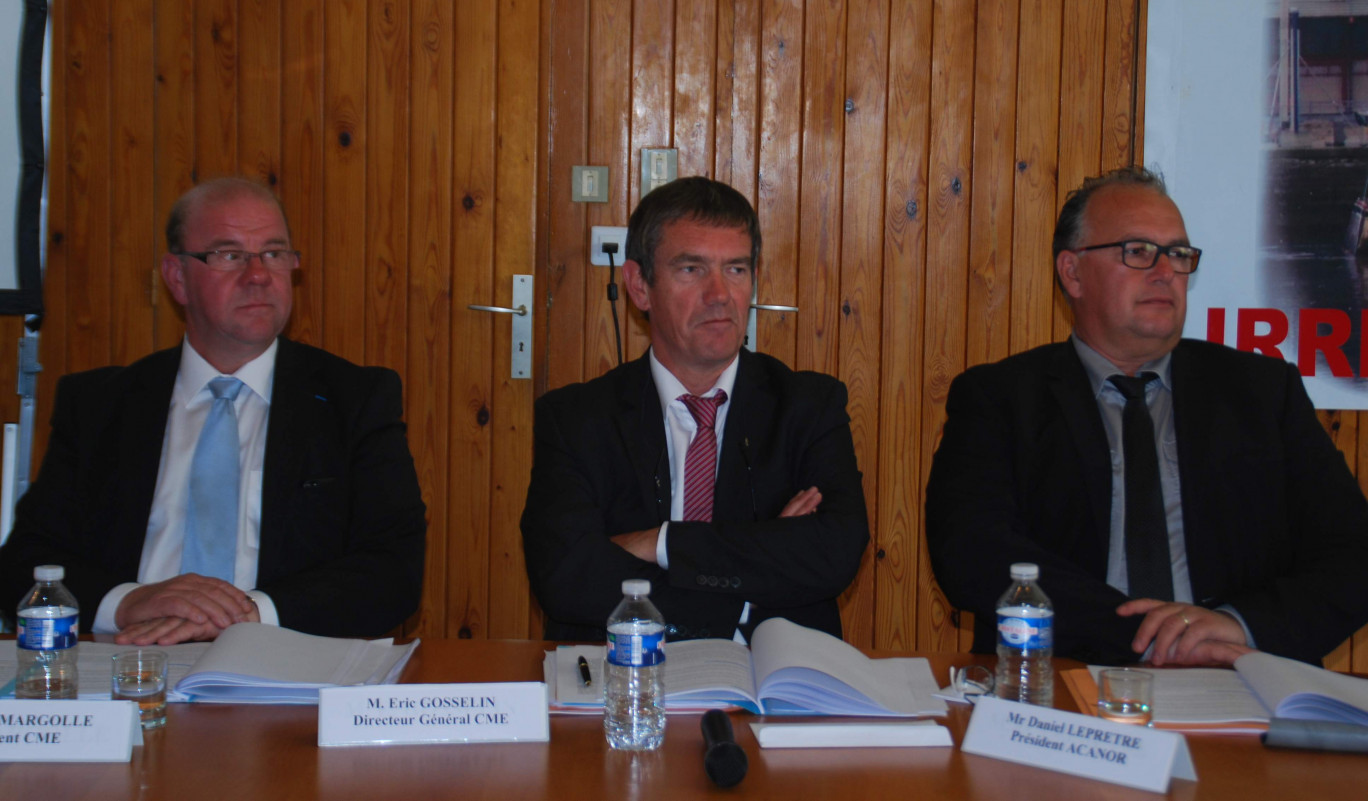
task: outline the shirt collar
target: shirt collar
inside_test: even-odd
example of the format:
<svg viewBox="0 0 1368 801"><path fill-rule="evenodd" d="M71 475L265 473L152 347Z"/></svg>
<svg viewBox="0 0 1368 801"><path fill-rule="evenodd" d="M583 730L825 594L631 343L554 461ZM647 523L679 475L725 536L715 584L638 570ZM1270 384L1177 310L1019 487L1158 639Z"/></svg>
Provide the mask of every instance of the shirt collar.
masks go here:
<svg viewBox="0 0 1368 801"><path fill-rule="evenodd" d="M1074 334L1070 339L1083 365L1093 390L1094 398L1100 397L1105 388L1112 386L1108 380L1110 376L1124 372ZM1172 392L1171 375L1171 360L1172 352L1170 351L1159 358L1144 364L1138 372L1152 371L1157 374L1161 387Z"/></svg>
<svg viewBox="0 0 1368 801"><path fill-rule="evenodd" d="M687 389L656 357L652 348L649 352L649 361L651 372L657 391L662 410L667 409L680 395L689 394ZM712 396L718 389L725 392L729 402L732 397L739 361L739 353L719 376L713 387L707 392L703 393L703 397Z"/></svg>
<svg viewBox="0 0 1368 801"><path fill-rule="evenodd" d="M188 406L197 398L211 380L223 375L198 353L187 338L183 342L181 360L172 396L172 403ZM279 341L277 337L262 354L242 366L233 375L269 405L274 379L275 358Z"/></svg>

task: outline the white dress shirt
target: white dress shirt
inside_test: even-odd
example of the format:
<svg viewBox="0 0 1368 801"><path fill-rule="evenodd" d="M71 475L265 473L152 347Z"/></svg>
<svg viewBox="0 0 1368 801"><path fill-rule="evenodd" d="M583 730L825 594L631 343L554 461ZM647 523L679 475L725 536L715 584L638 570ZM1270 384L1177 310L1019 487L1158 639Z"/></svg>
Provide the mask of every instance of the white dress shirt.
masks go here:
<svg viewBox="0 0 1368 801"><path fill-rule="evenodd" d="M170 403L158 475L138 575L138 582L119 584L105 595L98 608L93 631L100 633L118 632L114 616L125 595L143 584L154 583L179 575L188 501L190 466L202 428L214 401L208 382L222 375L185 341ZM234 402L239 434L241 471L240 475L238 529L234 583L256 602L262 623L278 625L279 617L269 596L255 589L260 536L262 476L277 342L273 342L267 350L232 374L245 384Z"/></svg>
<svg viewBox="0 0 1368 801"><path fill-rule="evenodd" d="M649 364L663 412L666 428L666 443L671 479L671 520L682 520L685 494L685 462L689 446L699 429L692 414L679 396L692 393L657 359L653 349L649 352ZM700 397L712 397L719 391L725 392L727 400L718 405L714 423L714 431L717 441L717 456L720 464L724 429L732 397L740 357L735 357L719 376L713 387ZM667 535L669 523L665 522L659 529L656 551L657 562L663 569L668 569ZM749 620L750 604L746 601L739 622L743 624ZM747 643L738 629L732 638L743 644Z"/></svg>

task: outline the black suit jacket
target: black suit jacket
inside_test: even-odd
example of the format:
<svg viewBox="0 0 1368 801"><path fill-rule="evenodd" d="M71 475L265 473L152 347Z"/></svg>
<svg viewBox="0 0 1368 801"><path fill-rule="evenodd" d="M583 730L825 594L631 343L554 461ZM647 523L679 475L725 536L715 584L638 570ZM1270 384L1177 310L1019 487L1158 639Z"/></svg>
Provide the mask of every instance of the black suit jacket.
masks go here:
<svg viewBox="0 0 1368 801"><path fill-rule="evenodd" d="M405 436L399 377L388 369L358 366L318 349L281 339L277 353L264 461L257 588L271 597L284 627L330 636L374 636L392 629L418 608L425 549L425 509ZM82 625L89 631L101 598L118 583L136 580L158 473L171 395L180 361L180 347L157 352L127 367L102 368L64 377L58 382L51 439L38 477L17 507L13 535L0 553L0 596L16 603L32 582L33 565L53 563L66 566L66 583L82 605Z"/></svg>
<svg viewBox="0 0 1368 801"><path fill-rule="evenodd" d="M664 615L672 639L731 636L746 600L755 603L751 623L778 616L840 636L837 596L853 581L868 539L867 514L849 426L844 384L826 375L791 371L776 359L743 350L723 434L712 523L670 522L668 537L669 571L637 558L610 541L610 536L656 527L670 518L671 484L662 411L647 356L617 368L597 379L547 392L535 405L533 469L521 525L530 583L546 615L545 636L550 639L602 640L606 619L621 598L621 580L644 577L652 582L652 600ZM798 492L815 484L823 496L817 513L799 518L776 519L783 506Z"/></svg>
<svg viewBox="0 0 1368 801"><path fill-rule="evenodd" d="M1187 558L1195 600L1206 607L1229 603L1244 617L1260 650L1316 662L1368 620L1368 594L1362 590L1368 563L1368 503L1319 422L1293 365L1196 340L1182 340L1172 356L1173 401ZM947 402L947 420L927 488L927 540L936 578L953 604L975 613L974 649L985 653L995 647L995 601L1009 584L1008 567L1014 561L1037 562L1041 569L1040 585L1056 605L1056 654L1103 662L1136 661L1130 645L1142 617L1120 618L1113 610L1128 599L1105 582L1109 542L1111 473L1108 441L1088 379L1072 343L1046 345L994 364L971 368L953 382Z"/></svg>

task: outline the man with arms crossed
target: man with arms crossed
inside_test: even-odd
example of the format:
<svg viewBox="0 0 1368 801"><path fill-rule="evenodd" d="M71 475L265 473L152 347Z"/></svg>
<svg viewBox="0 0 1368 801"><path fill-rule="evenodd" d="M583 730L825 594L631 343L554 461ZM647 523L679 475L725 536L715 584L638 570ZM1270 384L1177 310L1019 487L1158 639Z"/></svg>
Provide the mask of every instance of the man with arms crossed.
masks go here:
<svg viewBox="0 0 1368 801"><path fill-rule="evenodd" d="M281 206L266 186L229 177L196 186L179 199L171 212L161 273L174 299L184 307L186 334L183 344L124 367L109 367L66 376L58 384L51 439L38 478L17 507L14 533L0 554L0 597L18 599L31 583L34 564L54 563L66 566L66 583L81 603L84 630L119 632L117 642L143 644L212 639L234 622L259 621L330 636L378 636L402 622L419 604L425 548L425 511L401 419L401 389L397 375L388 369L359 367L330 354L280 337L291 310L292 279L299 262Z"/></svg>
<svg viewBox="0 0 1368 801"><path fill-rule="evenodd" d="M943 440L935 456L927 491L927 543L937 579L952 603L975 614L974 651L991 651L995 643L995 600L1009 583L1008 566L1017 560L1040 564L1040 584L1055 603L1055 654L1102 662L1149 660L1156 664L1229 663L1252 647L1315 663L1368 620L1368 594L1361 591L1368 562L1368 503L1316 417L1294 365L1182 337L1188 282L1200 259L1160 178L1141 168L1125 168L1087 181L1065 201L1054 236L1056 278L1074 312L1071 339L967 370L950 386Z"/></svg>
<svg viewBox="0 0 1368 801"><path fill-rule="evenodd" d="M760 248L759 224L749 203L731 187L700 176L669 183L644 197L629 222L624 279L629 296L651 321L650 353L594 380L550 391L536 402L533 469L522 525L530 583L546 615L545 636L550 639L603 639L606 619L620 598L623 578L648 578L671 639L747 636L758 622L774 616L841 635L836 599L854 578L868 539L867 515L849 427L844 384L826 375L791 371L777 360L741 348Z"/></svg>

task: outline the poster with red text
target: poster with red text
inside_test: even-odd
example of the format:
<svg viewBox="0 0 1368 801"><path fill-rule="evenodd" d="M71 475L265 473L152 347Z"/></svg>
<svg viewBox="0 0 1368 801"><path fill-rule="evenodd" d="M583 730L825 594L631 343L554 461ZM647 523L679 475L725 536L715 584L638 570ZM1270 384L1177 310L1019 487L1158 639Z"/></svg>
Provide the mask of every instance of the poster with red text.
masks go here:
<svg viewBox="0 0 1368 801"><path fill-rule="evenodd" d="M1368 0L1150 0L1147 35L1144 163L1164 174L1194 244L1204 250L1199 269L1190 280L1185 334L1280 358L1296 364L1318 409L1368 409L1368 351L1362 340L1368 325Z"/></svg>

